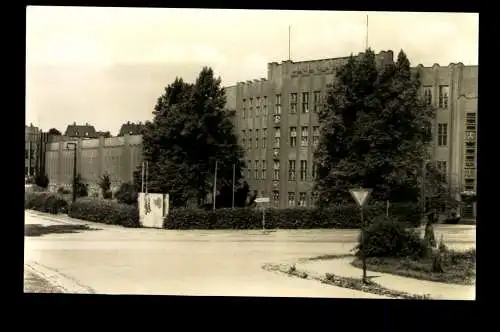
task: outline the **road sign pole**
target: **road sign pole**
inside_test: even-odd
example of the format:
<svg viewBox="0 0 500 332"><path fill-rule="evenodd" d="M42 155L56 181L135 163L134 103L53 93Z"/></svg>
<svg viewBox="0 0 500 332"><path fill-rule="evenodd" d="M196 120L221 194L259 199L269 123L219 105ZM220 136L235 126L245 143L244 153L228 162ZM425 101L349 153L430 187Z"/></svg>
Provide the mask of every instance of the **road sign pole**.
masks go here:
<svg viewBox="0 0 500 332"><path fill-rule="evenodd" d="M365 245L365 232L364 215L363 206L360 206L361 224L361 242L362 249L361 247L362 257L363 279L363 283L366 283L367 278L367 274L366 270L367 270L366 264Z"/></svg>

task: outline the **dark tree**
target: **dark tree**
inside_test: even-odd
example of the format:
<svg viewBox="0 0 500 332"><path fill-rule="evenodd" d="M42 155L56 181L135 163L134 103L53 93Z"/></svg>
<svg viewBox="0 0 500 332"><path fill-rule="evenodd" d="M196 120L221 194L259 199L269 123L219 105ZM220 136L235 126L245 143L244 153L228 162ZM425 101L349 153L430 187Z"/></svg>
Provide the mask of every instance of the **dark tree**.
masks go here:
<svg viewBox="0 0 500 332"><path fill-rule="evenodd" d="M436 110L424 103L421 97L419 72L411 73L409 61L403 51L399 53L397 62L383 66L377 66L374 51L368 50L364 54L358 57L351 56L346 65L337 72L336 78L328 92L326 103L319 113L321 136L315 155L318 171L316 189L319 193L319 204L324 206L330 203L352 201L347 189L360 186L374 189L372 195L375 200L414 201L418 199L420 192L421 171L427 144L432 140L431 125Z"/></svg>
<svg viewBox="0 0 500 332"><path fill-rule="evenodd" d="M63 134L60 131L55 128L51 128L50 130L49 128L48 135L56 136L60 136Z"/></svg>
<svg viewBox="0 0 500 332"><path fill-rule="evenodd" d="M166 87L164 94L159 98L155 108L153 121L146 123L143 133L144 160L148 162L149 168L147 182L148 192L169 193L173 207L184 206L189 202L194 200L199 206L212 191L216 161L217 159L217 194L222 197L220 202L221 206L231 206L232 194L232 175L233 163L236 168L235 176L237 187L240 187L242 176L241 170L244 166L242 149L237 143L232 122L233 111L225 109L226 97L219 78L215 79L211 68L203 68L195 84L189 84L178 78L170 85ZM141 169L135 172L135 182L140 188L141 178Z"/></svg>
<svg viewBox="0 0 500 332"><path fill-rule="evenodd" d="M105 173L100 179L98 184L101 189L102 194L104 199L108 199L112 198L111 185L111 181L109 175Z"/></svg>
<svg viewBox="0 0 500 332"><path fill-rule="evenodd" d="M35 184L39 187L45 189L48 187L49 183L49 179L46 173L37 173L34 180Z"/></svg>

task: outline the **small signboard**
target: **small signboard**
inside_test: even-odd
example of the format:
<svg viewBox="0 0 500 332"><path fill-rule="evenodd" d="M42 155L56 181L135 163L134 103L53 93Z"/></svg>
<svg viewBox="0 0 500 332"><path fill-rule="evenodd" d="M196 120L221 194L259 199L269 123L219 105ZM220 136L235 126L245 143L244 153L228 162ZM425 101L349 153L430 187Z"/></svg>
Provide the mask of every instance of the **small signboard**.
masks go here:
<svg viewBox="0 0 500 332"><path fill-rule="evenodd" d="M256 198L255 201L257 203L268 203L270 202L270 198L268 197L259 197L261 198Z"/></svg>
<svg viewBox="0 0 500 332"><path fill-rule="evenodd" d="M349 191L356 202L360 207L364 206L372 190L373 189L361 188L357 188L355 189L350 189Z"/></svg>

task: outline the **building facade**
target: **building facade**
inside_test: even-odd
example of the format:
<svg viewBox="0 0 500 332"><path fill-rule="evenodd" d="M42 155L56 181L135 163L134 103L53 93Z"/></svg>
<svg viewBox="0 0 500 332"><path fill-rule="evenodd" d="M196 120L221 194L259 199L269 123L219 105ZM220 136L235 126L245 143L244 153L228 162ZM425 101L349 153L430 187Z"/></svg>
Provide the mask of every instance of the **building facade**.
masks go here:
<svg viewBox="0 0 500 332"><path fill-rule="evenodd" d="M73 176L73 171L74 153L73 146L68 146L68 143L76 143L77 165L77 173L81 175L84 182L88 184L90 192L99 192L98 183L103 174L109 174L112 185L112 189L115 190L124 182L128 182L133 180L133 173L142 161L142 136L138 135L126 135L122 137L114 137L108 138L100 137L96 139L72 139L61 137L56 141L49 142L46 146L46 172L49 178L51 190L56 190L60 187L64 187L71 188Z"/></svg>
<svg viewBox="0 0 500 332"><path fill-rule="evenodd" d="M226 89L227 107L236 110L235 125L241 144L244 148L247 167L245 176L250 186L258 191L260 196L270 197L273 207L306 206L314 205L317 194L313 191L315 172L313 154L319 139L319 124L316 112L322 103L329 84L333 82L336 71L347 62L348 57L300 62L285 61L280 64L274 62L268 64L268 77L257 80L242 82ZM437 113L434 125L434 141L429 150L430 160L446 173L451 186L476 191L476 160L477 76L478 66L465 66L460 63L442 67L436 64L431 67L418 66L422 71L423 93L427 101L436 107ZM394 61L393 51L383 51L375 56L378 65ZM476 211L468 211L470 215Z"/></svg>
<svg viewBox="0 0 500 332"><path fill-rule="evenodd" d="M35 176L36 171L39 160L39 154L41 131L39 128L30 124L30 126L25 125L25 173L24 171L25 177Z"/></svg>

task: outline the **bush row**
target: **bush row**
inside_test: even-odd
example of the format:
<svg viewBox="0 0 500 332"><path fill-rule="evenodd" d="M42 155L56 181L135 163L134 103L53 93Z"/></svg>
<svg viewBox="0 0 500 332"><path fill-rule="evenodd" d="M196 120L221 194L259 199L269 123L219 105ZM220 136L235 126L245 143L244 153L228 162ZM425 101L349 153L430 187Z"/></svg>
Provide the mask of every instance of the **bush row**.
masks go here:
<svg viewBox="0 0 500 332"><path fill-rule="evenodd" d="M93 198L80 198L70 206L68 215L73 218L96 222L116 225L120 225L126 227L140 227L139 214L137 206L124 204L112 201Z"/></svg>
<svg viewBox="0 0 500 332"><path fill-rule="evenodd" d="M265 209L265 227L269 229L318 229L341 228L347 229L360 227L360 210L354 203L329 207L325 209L311 208ZM208 211L196 209L173 209L164 221L164 228L170 229L262 229L262 209L239 208L237 209L219 209L215 211ZM392 204L389 213L391 217L401 222L416 226L420 224L420 209L417 203ZM364 207L365 222L369 223L375 218L386 214L386 205L378 202Z"/></svg>
<svg viewBox="0 0 500 332"><path fill-rule="evenodd" d="M42 212L45 212L55 214L67 211L68 207L68 202L60 195L51 193L43 192L25 192L25 196L24 205L25 209L30 209Z"/></svg>

